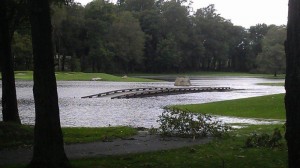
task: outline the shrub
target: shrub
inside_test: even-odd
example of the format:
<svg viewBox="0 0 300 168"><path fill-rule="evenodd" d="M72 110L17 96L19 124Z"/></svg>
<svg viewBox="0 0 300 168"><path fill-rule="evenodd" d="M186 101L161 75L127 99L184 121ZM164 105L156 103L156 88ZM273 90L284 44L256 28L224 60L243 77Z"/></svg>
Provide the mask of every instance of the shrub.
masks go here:
<svg viewBox="0 0 300 168"><path fill-rule="evenodd" d="M231 129L230 127L222 123L221 121L213 119L212 116L206 114L194 113L173 108L166 108L162 114L157 121L161 124L158 130L161 135L166 136L192 137L195 138L199 137L214 136L221 136L229 130Z"/></svg>
<svg viewBox="0 0 300 168"><path fill-rule="evenodd" d="M258 147L266 147L273 148L281 145L282 144L281 142L282 136L280 130L277 128L276 128L273 133L274 134L270 135L265 133L259 135L259 134L254 133L246 139L245 146L245 147L249 148Z"/></svg>

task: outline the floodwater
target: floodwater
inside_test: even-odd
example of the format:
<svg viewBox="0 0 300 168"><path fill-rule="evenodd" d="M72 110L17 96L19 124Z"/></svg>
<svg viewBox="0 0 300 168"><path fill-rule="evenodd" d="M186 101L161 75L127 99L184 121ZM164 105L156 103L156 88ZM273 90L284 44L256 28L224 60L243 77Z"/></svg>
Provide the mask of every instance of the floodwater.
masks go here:
<svg viewBox="0 0 300 168"><path fill-rule="evenodd" d="M191 79L192 86L203 87L230 87L238 90L227 92L207 92L183 94L141 98L127 99L111 99L107 97L99 98L83 99L80 97L108 91L120 89L147 87L174 87L174 82L133 83L121 82L78 81L58 81L58 90L60 111L61 125L64 127L100 127L123 125L127 126L144 127L150 128L151 126L158 127L157 118L163 111L163 107L176 104L191 104L211 102L234 99L281 93L285 92L283 86L267 86L257 85L257 83L267 83L284 82L282 80L254 78L238 77L199 77ZM30 81L17 81L16 84L20 118L23 124L34 124L34 104L32 90L33 83ZM263 121L225 117L219 118L226 123L268 123L268 121ZM2 116L0 116L0 121L2 120ZM2 94L0 88L0 94ZM2 110L2 105L0 109Z"/></svg>

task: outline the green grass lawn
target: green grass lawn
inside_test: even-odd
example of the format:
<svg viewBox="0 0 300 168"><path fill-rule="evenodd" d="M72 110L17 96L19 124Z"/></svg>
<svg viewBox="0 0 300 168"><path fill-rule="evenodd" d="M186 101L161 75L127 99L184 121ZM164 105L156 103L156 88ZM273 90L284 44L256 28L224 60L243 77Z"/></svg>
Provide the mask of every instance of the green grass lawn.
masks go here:
<svg viewBox="0 0 300 168"><path fill-rule="evenodd" d="M272 86L284 86L284 83L258 83L258 85Z"/></svg>
<svg viewBox="0 0 300 168"><path fill-rule="evenodd" d="M282 125L265 125L259 126L250 126L246 128L236 130L230 133L230 137L222 139L214 139L210 144L199 145L191 147L187 147L179 149L145 153L116 156L112 156L96 158L91 158L75 160L71 160L72 164L75 168L95 167L116 168L121 168L125 167L132 168L148 167L153 168L180 168L184 167L195 168L222 168L224 162L224 167L229 168L283 168L287 167L287 149L284 141L282 141L283 145L275 148L246 148L244 145L247 137L253 132L260 133L267 133L271 134L274 128L281 128L282 132Z"/></svg>
<svg viewBox="0 0 300 168"><path fill-rule="evenodd" d="M279 94L275 95L272 95L257 97L241 99L216 102L203 104L180 105L172 106L173 107L178 108L182 110L187 110L191 112L199 113L203 113L215 115L229 116L249 118L275 119L285 119L284 98L284 94Z"/></svg>
<svg viewBox="0 0 300 168"><path fill-rule="evenodd" d="M113 127L93 128L64 128L62 129L64 137L64 140L66 144L75 143L82 143L100 141L110 141L117 138L123 138L131 136L137 134L137 129L136 129L129 127L121 126L123 127Z"/></svg>
<svg viewBox="0 0 300 168"><path fill-rule="evenodd" d="M230 132L230 136L223 138L218 138L213 140L207 144L199 145L177 149L143 153L112 156L107 156L91 158L87 158L71 160L71 164L75 168L125 168L123 167L132 168L181 168L185 167L190 168L223 168L223 166L226 168L287 168L287 148L284 140L281 141L282 145L274 148L261 147L255 148L246 148L245 143L247 138L254 133L258 134L265 133L271 134L275 128L279 128L283 134L283 129L282 125L253 125L241 129L237 129ZM14 165L10 166L6 166L6 168L19 168L27 166L25 165Z"/></svg>
<svg viewBox="0 0 300 168"><path fill-rule="evenodd" d="M285 140L281 140L282 145L274 148L261 147L253 148L246 148L245 143L248 137L254 133L259 134L265 133L272 135L274 129L278 127L283 135L284 131L283 125L252 125L229 132L229 136L214 139L210 143L177 149L143 153L137 154L131 154L115 156L108 156L93 158L87 158L71 160L71 164L76 168L103 168L125 168L123 167L134 168L146 167L153 168L180 168L184 167L199 168L197 167L206 168L278 168L287 168L287 149ZM242 117L284 119L283 99L284 95L279 93L278 95L274 95L251 98L211 103L199 105L176 106L185 109L188 107L195 110L194 112L208 112L220 115L230 115ZM89 136L89 128L86 128L87 130L68 128L63 130L65 137L65 141L67 136L76 137L82 137ZM16 166L8 166L11 167L23 167L26 165L18 165ZM68 132L68 129L72 129L76 133ZM120 134L120 130L115 131Z"/></svg>
<svg viewBox="0 0 300 168"><path fill-rule="evenodd" d="M157 82L158 80L147 79L130 77L124 78L121 77L123 76L117 76L104 73L92 73L72 72L57 72L55 73L57 81L91 81L93 77L94 78L101 78L100 82L101 81L105 81L122 82ZM31 71L17 71L16 70L15 75L16 80L33 80L33 72Z"/></svg>
<svg viewBox="0 0 300 168"><path fill-rule="evenodd" d="M65 144L78 143L83 143L99 141L109 141L118 138L122 138L131 136L137 134L137 130L134 128L122 126L120 127L114 127L92 128L62 128L64 139ZM7 148L15 147L30 146L33 144L33 126L23 125L19 125L8 123L0 122L0 149Z"/></svg>
<svg viewBox="0 0 300 168"><path fill-rule="evenodd" d="M56 76L57 80L68 81L89 81L93 78L102 78L101 82L102 81L106 81L125 82L157 82L158 80L140 78L136 78L133 76L146 76L144 77L151 76L200 76L221 77L229 76L234 77L252 77L265 78L280 79L284 79L285 75L279 75L275 77L271 74L255 74L251 73L229 72L207 72L201 71L199 72L175 73L161 74L151 74L137 73L133 73L128 75L128 78L122 78L123 75L112 75L104 73L94 73L72 72L56 72ZM33 78L33 72L31 71L17 71L16 70L15 75L16 80L32 80ZM1 78L1 73L0 75L0 80Z"/></svg>

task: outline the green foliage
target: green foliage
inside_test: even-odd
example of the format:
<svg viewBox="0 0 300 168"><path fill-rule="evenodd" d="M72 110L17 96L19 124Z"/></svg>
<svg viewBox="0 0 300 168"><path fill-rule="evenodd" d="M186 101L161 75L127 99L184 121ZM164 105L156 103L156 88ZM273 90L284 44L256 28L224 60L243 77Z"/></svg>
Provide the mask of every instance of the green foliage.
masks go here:
<svg viewBox="0 0 300 168"><path fill-rule="evenodd" d="M258 70L259 72L266 73L273 73L276 77L277 73L281 73L285 72L285 57L284 42L286 38L286 27L284 26L278 26L272 25L269 29L262 42L262 52L258 54L257 60Z"/></svg>
<svg viewBox="0 0 300 168"><path fill-rule="evenodd" d="M121 0L116 4L106 0L94 0L84 6L71 1L64 6L53 2L52 9L52 20L55 51L57 62L56 70L67 71L98 72L114 73L151 72L159 73L166 72L209 71L266 72L279 73L284 71L282 55L282 45L276 45L266 42L272 36L270 32L273 27L265 24L257 24L248 30L243 27L233 25L230 21L218 14L213 4L192 12L191 4L184 0L177 1L135 0ZM30 32L22 30L29 25L24 22L17 31L18 35L14 36L13 51L15 58L15 70L25 70L32 69L31 47L28 43ZM65 57L73 57L71 61ZM280 34L273 34L275 38ZM266 52L266 45L269 46ZM268 31L270 35L266 36Z"/></svg>
<svg viewBox="0 0 300 168"><path fill-rule="evenodd" d="M245 147L249 148L258 147L267 147L272 148L277 147L282 145L281 139L282 141L282 136L280 130L277 128L275 128L273 134L271 135L264 133L260 134L254 133L246 139L245 146Z"/></svg>
<svg viewBox="0 0 300 168"><path fill-rule="evenodd" d="M232 28L234 29L233 25L225 19L215 12L217 11L215 10L214 5L210 5L204 8L198 9L195 15L196 30L203 42L203 45L205 49L204 56L201 61L203 65L201 66L218 70L222 70L227 67L226 63L229 59L229 48L231 40L236 37L233 33L229 34ZM230 47L234 48L237 46L232 46ZM238 42L241 43L241 41Z"/></svg>
<svg viewBox="0 0 300 168"><path fill-rule="evenodd" d="M84 49L84 57L81 57L82 62L82 71L86 72L87 71L92 72L109 71L111 72L117 68L114 65L113 54L108 46L108 35L110 30L113 23L117 18L117 7L111 3L103 0L96 0L87 4L84 10L84 32L83 36L85 39L84 43L86 46Z"/></svg>
<svg viewBox="0 0 300 168"><path fill-rule="evenodd" d="M215 115L219 115L239 117L252 118L275 119L285 119L284 95L285 94L275 94L277 95L272 95L257 97L241 99L216 102L210 103L201 104L181 105L174 106L182 110L187 110L191 112L198 113L203 113Z"/></svg>
<svg viewBox="0 0 300 168"><path fill-rule="evenodd" d="M137 65L141 64L144 58L143 52L145 40L145 36L141 28L137 19L133 17L131 13L126 11L127 12L120 12L118 18L114 20L110 28L108 35L108 45L109 51L114 55L113 60L115 60L115 63L119 68L118 72L128 73L129 72L133 72L137 66Z"/></svg>
<svg viewBox="0 0 300 168"><path fill-rule="evenodd" d="M13 38L12 47L14 58L15 65L15 69L22 70L32 70L33 66L32 55L32 43L30 35L26 34L21 34L17 32L15 32Z"/></svg>
<svg viewBox="0 0 300 168"><path fill-rule="evenodd" d="M80 72L81 71L80 64L80 60L77 58L72 57L71 60L70 70L73 72Z"/></svg>
<svg viewBox="0 0 300 168"><path fill-rule="evenodd" d="M186 111L182 111L174 108L169 109L167 107L159 118L158 122L160 123L159 131L162 136L171 136L190 137L194 138L210 136L221 136L229 130L230 130L230 127L223 124L219 121L212 118L210 115L197 113L199 114L191 113Z"/></svg>
<svg viewBox="0 0 300 168"><path fill-rule="evenodd" d="M126 10L138 12L146 10L150 10L154 8L155 0L141 0L143 1L139 0L126 0L124 4L123 3L123 8L124 6Z"/></svg>
<svg viewBox="0 0 300 168"><path fill-rule="evenodd" d="M168 37L160 42L157 47L158 47L158 56L156 60L155 60L159 69L164 69L165 72L169 72L174 69L178 69L180 67L181 61L181 57L180 52L178 48L178 45L175 40L174 37L170 36L172 37Z"/></svg>
<svg viewBox="0 0 300 168"><path fill-rule="evenodd" d="M154 135L158 134L158 128L154 128L153 125L148 131L148 132L150 135Z"/></svg>
<svg viewBox="0 0 300 168"><path fill-rule="evenodd" d="M253 71L255 71L257 67L256 61L258 54L262 52L262 42L264 38L264 37L267 33L269 28L266 24L258 24L254 26L250 26L249 33L248 37L250 45L249 46L247 49L248 51L246 55L246 59L247 63L246 65L248 70Z"/></svg>

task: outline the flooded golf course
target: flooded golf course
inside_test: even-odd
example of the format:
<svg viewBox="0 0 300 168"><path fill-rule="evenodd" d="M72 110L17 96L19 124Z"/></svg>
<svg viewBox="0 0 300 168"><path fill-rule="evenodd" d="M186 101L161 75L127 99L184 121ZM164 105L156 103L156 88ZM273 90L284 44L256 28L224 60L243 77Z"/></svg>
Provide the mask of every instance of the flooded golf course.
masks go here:
<svg viewBox="0 0 300 168"><path fill-rule="evenodd" d="M92 81L58 81L58 90L60 111L61 125L64 127L101 127L121 125L139 127L158 127L157 118L163 111L163 107L178 104L194 104L211 102L243 98L281 93L285 92L283 86L271 86L257 85L257 83L271 83L284 82L284 80L243 77L191 77L191 82L194 87L230 87L237 90L226 92L206 92L172 95L127 99L110 99L109 97L82 99L81 97L85 96L113 90L135 88L160 87L174 87L174 82L170 79L171 82L155 82L145 83ZM35 115L34 112L34 103L32 89L33 85L33 81L16 81L19 111L20 117L23 124L34 124ZM267 121L260 121L236 118L221 117L220 119L227 123L263 123ZM2 116L0 116L0 121L2 120ZM1 96L2 94L0 89Z"/></svg>

